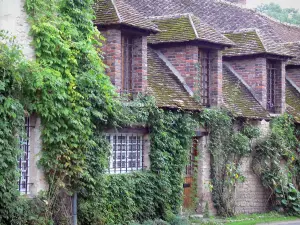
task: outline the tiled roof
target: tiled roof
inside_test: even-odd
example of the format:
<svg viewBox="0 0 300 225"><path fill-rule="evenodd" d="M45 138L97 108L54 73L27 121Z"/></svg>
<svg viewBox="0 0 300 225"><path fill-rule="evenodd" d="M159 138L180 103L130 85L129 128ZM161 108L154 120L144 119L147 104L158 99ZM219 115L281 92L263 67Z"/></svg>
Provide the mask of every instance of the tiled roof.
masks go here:
<svg viewBox="0 0 300 225"><path fill-rule="evenodd" d="M122 0L97 0L94 7L96 18L94 21L95 24L100 25L112 25L121 24L130 26L145 30L157 32L157 26L147 19L131 6L127 4Z"/></svg>
<svg viewBox="0 0 300 225"><path fill-rule="evenodd" d="M300 94L296 88L287 80L286 81L286 99L287 107L286 111L295 118L296 122L300 123Z"/></svg>
<svg viewBox="0 0 300 225"><path fill-rule="evenodd" d="M172 108L177 109L179 108L187 110L201 110L201 107L199 103L195 101L193 97L191 97L185 89L183 85L162 60L158 56L151 48L148 48L148 79L149 91L156 99L158 107Z"/></svg>
<svg viewBox="0 0 300 225"><path fill-rule="evenodd" d="M232 112L234 116L238 117L257 118L264 119L269 118L269 114L260 104L254 97L252 94L242 82L223 64L223 95L224 105L228 110Z"/></svg>
<svg viewBox="0 0 300 225"><path fill-rule="evenodd" d="M288 61L287 65L295 65L300 66L300 42L289 42L284 44L286 48L290 51L290 55L291 53L294 57L294 58Z"/></svg>
<svg viewBox="0 0 300 225"><path fill-rule="evenodd" d="M291 55L289 51L281 44L277 44L272 41L273 40L268 40L264 39L262 35L260 35L259 31L255 29L249 30L242 30L237 32L229 33L225 34L225 36L237 44L232 48L225 50L223 53L224 56L241 56L245 55L266 54L270 54L284 56L289 56Z"/></svg>
<svg viewBox="0 0 300 225"><path fill-rule="evenodd" d="M123 0L129 3L139 11L143 13L147 16L161 16L179 13L192 13L210 26L222 33L230 33L237 30L246 29L251 29L255 28L260 30L263 39L272 41L274 43L295 42L300 40L300 28L295 26L286 25L259 13L254 10L243 7L220 0L137 0Z"/></svg>
<svg viewBox="0 0 300 225"><path fill-rule="evenodd" d="M148 39L149 43L156 44L160 43L173 42L180 42L191 41L195 40L202 41L229 46L235 45L234 43L218 32L209 26L205 23L201 22L199 18L191 14L174 14L176 15L171 15L159 17L151 17L152 21L156 24L161 32L151 35Z"/></svg>

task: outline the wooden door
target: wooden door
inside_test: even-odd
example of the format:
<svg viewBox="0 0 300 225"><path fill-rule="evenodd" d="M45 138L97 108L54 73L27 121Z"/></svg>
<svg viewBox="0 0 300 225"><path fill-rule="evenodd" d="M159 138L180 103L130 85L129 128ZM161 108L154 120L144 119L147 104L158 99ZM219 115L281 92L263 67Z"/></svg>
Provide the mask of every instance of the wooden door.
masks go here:
<svg viewBox="0 0 300 225"><path fill-rule="evenodd" d="M184 191L184 205L183 203L184 208L191 208L193 205L193 198L196 196L193 196L193 189L192 191L194 178L195 168L197 163L196 161L198 154L198 147L197 149L198 144L198 140L199 139L195 138L193 140L193 145L190 152L188 165L186 167L185 176L185 180L183 185Z"/></svg>

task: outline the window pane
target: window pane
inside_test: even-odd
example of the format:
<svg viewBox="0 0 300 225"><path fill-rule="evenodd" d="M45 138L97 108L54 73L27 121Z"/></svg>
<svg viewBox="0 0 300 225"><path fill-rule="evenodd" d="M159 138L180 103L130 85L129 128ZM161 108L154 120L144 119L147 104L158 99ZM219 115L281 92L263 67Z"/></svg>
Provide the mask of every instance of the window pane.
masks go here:
<svg viewBox="0 0 300 225"><path fill-rule="evenodd" d="M109 172L113 173L124 173L139 170L143 168L143 139L141 135L133 134L122 134L120 135L113 135L112 134L113 138L108 138L112 146L113 151L111 155L110 166Z"/></svg>

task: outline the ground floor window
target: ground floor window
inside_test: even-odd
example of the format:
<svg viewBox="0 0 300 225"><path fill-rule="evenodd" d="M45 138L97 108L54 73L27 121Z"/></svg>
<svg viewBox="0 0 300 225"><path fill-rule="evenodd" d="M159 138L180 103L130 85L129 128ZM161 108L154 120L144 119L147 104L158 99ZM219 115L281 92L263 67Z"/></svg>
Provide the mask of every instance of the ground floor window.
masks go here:
<svg viewBox="0 0 300 225"><path fill-rule="evenodd" d="M143 135L131 133L120 133L116 134L107 134L107 140L111 143L112 151L110 156L110 160L109 173L117 174L118 173L128 173L134 171L142 170L144 167L144 144Z"/></svg>
<svg viewBox="0 0 300 225"><path fill-rule="evenodd" d="M22 151L22 155L18 161L18 165L20 173L20 179L18 183L18 187L20 192L23 194L29 194L29 181L28 183L29 175L29 164L30 144L30 140L29 142L30 134L30 121L29 117L26 117L25 120L25 136L23 136L20 140L20 147Z"/></svg>

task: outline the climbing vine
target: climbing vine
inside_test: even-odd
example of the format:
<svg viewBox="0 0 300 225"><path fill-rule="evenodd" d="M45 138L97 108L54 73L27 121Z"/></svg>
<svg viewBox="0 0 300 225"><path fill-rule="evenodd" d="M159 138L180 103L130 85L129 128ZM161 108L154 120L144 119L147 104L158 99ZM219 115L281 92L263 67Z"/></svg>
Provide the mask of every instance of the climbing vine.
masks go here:
<svg viewBox="0 0 300 225"><path fill-rule="evenodd" d="M259 131L254 127L244 124L238 126L238 121L234 121L234 120L227 111L215 109L206 109L200 116L200 120L203 125L206 126L209 132L209 147L212 157L212 161L211 165L212 171L212 189L213 201L219 215L226 216L231 216L235 214L235 194L236 184L239 182L244 182L245 178L241 171L241 161L243 157L248 156L251 152L251 140L254 138L259 136Z"/></svg>
<svg viewBox="0 0 300 225"><path fill-rule="evenodd" d="M274 119L271 123L271 131L263 140L259 142L255 149L255 154L253 162L253 169L261 178L263 185L267 187L271 192L271 202L274 207L279 210L291 214L300 215L300 194L299 189L300 159L299 150L300 145L298 132L294 124L293 117L285 113L284 115Z"/></svg>

